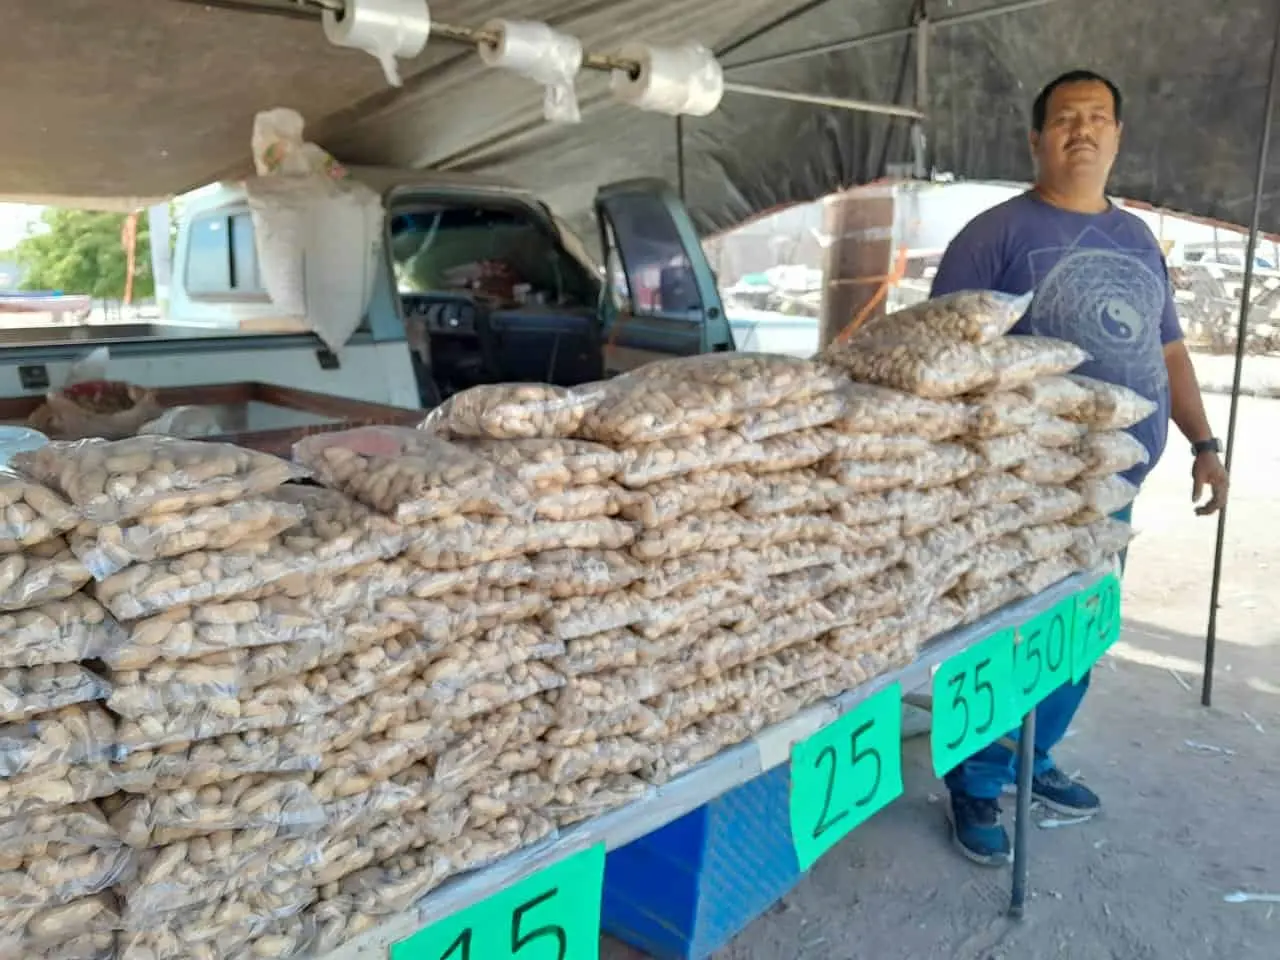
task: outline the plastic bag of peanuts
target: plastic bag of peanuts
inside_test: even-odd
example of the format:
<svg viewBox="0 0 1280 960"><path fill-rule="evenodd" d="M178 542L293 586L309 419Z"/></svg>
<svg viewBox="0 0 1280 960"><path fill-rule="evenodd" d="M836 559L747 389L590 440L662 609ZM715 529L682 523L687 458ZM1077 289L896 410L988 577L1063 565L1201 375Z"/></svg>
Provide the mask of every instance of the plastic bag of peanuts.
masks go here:
<svg viewBox="0 0 1280 960"><path fill-rule="evenodd" d="M0 721L7 722L16 721L69 706L104 699L109 695L110 688L106 681L78 664L66 663L0 669Z"/></svg>
<svg viewBox="0 0 1280 960"><path fill-rule="evenodd" d="M314 833L326 824L324 813L308 786L307 775L253 774L229 781L198 787L181 787L167 791L154 790L144 795L118 794L103 801L102 805L113 827L125 843L138 849L222 831L272 828L280 838Z"/></svg>
<svg viewBox="0 0 1280 960"><path fill-rule="evenodd" d="M502 440L570 437L577 429L594 402L591 390L572 391L548 384L534 383L504 383L478 386L456 393L435 409L417 426L419 430L448 437L483 438Z"/></svg>
<svg viewBox="0 0 1280 960"><path fill-rule="evenodd" d="M293 458L311 470L325 485L342 492L398 522L412 524L459 514L528 516L531 492L513 475L467 449L416 430L392 427L360 427L349 430L309 436L297 442L293 449Z"/></svg>
<svg viewBox="0 0 1280 960"><path fill-rule="evenodd" d="M1112 515L1130 505L1137 496L1138 490L1134 484L1117 475L1083 478L1070 486L1083 498L1083 506L1081 511L1071 518L1071 522L1078 525L1090 524Z"/></svg>
<svg viewBox="0 0 1280 960"><path fill-rule="evenodd" d="M29 960L117 960L115 929L120 925L114 898L104 892L58 905L12 912L0 917L0 955Z"/></svg>
<svg viewBox="0 0 1280 960"><path fill-rule="evenodd" d="M985 345L982 349L994 371L989 387L996 390L1010 390L1039 378L1064 374L1091 359L1091 355L1075 344L1063 340L1038 336L1007 336Z"/></svg>
<svg viewBox="0 0 1280 960"><path fill-rule="evenodd" d="M531 491L538 492L576 486L601 485L616 479L629 457L628 453L587 441L568 439L522 439L500 441L494 440L457 441L456 445L495 465L514 477Z"/></svg>
<svg viewBox="0 0 1280 960"><path fill-rule="evenodd" d="M966 431L970 417L969 405L959 401L926 399L900 390L863 383L851 383L840 388L846 405L842 417L832 424L832 429L844 434L871 434L919 436L932 441L948 439Z"/></svg>
<svg viewBox="0 0 1280 960"><path fill-rule="evenodd" d="M841 417L845 409L844 393L837 391L821 394L797 401L781 403L776 407L760 409L747 414L734 424L733 428L749 441L759 441L774 436L827 425Z"/></svg>
<svg viewBox="0 0 1280 960"><path fill-rule="evenodd" d="M886 326L880 329L858 333L845 342L828 346L820 356L823 360L844 371L857 381L907 392L926 399L950 399L990 384L994 376L994 368L983 348L970 343L922 336L918 328Z"/></svg>
<svg viewBox="0 0 1280 960"><path fill-rule="evenodd" d="M994 291L962 291L929 299L868 321L862 329L870 333L883 329L911 329L923 338L984 344L999 339L1014 327L1031 303L1032 294L1014 295Z"/></svg>
<svg viewBox="0 0 1280 960"><path fill-rule="evenodd" d="M1157 405L1141 395L1125 387L1076 374L1067 377L1072 383L1088 392L1090 399L1076 409L1061 415L1087 424L1095 431L1122 430L1135 425L1156 412Z"/></svg>
<svg viewBox="0 0 1280 960"><path fill-rule="evenodd" d="M96 704L76 704L16 722L0 724L0 779L13 778L23 774L33 775L66 765L85 765L103 762L111 755L115 730L112 718Z"/></svg>
<svg viewBox="0 0 1280 960"><path fill-rule="evenodd" d="M1016 390L1047 414L1075 419L1079 414L1093 405L1092 392L1069 376L1045 376L1019 385Z"/></svg>
<svg viewBox="0 0 1280 960"><path fill-rule="evenodd" d="M0 635L5 638L0 648L0 667L26 667L93 659L112 647L123 637L123 631L97 602L83 593L75 593L63 600L50 601L41 605L14 612L0 612Z"/></svg>
<svg viewBox="0 0 1280 960"><path fill-rule="evenodd" d="M226 503L271 490L302 474L297 467L276 457L231 445L149 435L113 441L92 439L70 442L52 442L37 450L16 454L11 461L17 470L44 483L71 503L89 522L109 523L147 514L188 512L206 506Z"/></svg>
<svg viewBox="0 0 1280 960"><path fill-rule="evenodd" d="M587 388L591 393L600 392L600 400L583 421L580 436L612 445L627 446L700 433L726 427L740 420L743 414L761 408L773 408L786 401L799 401L834 391L842 379L824 364L788 356L739 352L710 354L651 363L600 385L595 383Z"/></svg>
<svg viewBox="0 0 1280 960"><path fill-rule="evenodd" d="M727 509L737 504L754 491L758 481L742 468L697 471L653 483L631 493L628 499L621 504L620 513L626 519L640 523L649 528L664 527L689 514Z"/></svg>
<svg viewBox="0 0 1280 960"><path fill-rule="evenodd" d="M184 513L146 515L121 522L86 526L84 532L78 531L70 537L71 548L95 579L101 580L134 563L157 560L201 550L223 550L243 542L267 540L305 519L305 510L300 506L266 498L250 498L231 503L208 506Z"/></svg>
<svg viewBox="0 0 1280 960"><path fill-rule="evenodd" d="M69 598L89 581L89 573L69 549L64 539L58 537L32 546L20 553L9 554L0 559L0 611L18 611Z"/></svg>
<svg viewBox="0 0 1280 960"><path fill-rule="evenodd" d="M1148 464L1150 456L1145 446L1129 433L1121 431L1101 431L1087 433L1070 451L1085 462L1086 468L1081 477L1093 477L1123 473L1137 466Z"/></svg>
<svg viewBox="0 0 1280 960"><path fill-rule="evenodd" d="M0 554L21 552L26 548L51 539L74 528L80 521L80 515L69 504L47 487L7 469L0 468Z"/></svg>

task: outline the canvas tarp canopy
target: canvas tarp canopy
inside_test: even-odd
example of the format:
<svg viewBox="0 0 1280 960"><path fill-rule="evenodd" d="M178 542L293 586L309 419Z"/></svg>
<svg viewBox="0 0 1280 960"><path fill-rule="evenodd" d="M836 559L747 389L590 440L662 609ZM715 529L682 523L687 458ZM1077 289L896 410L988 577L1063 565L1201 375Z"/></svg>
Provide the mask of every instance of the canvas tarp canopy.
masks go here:
<svg viewBox="0 0 1280 960"><path fill-rule="evenodd" d="M675 121L613 103L604 74L582 74L583 122L570 128L542 122L540 88L504 72L488 70L468 48L434 39L420 58L404 62L405 87L390 89L373 57L329 45L317 19L284 18L171 0L12 0L4 5L5 54L0 60L4 136L0 141L0 197L89 204L113 198L127 205L247 172L252 118L259 109L290 105L307 117L311 136L347 162L442 169L513 180L533 189L570 219L587 215L596 185L636 176L678 177ZM1248 222L1276 9L1273 0L1057 0L960 25L934 27L927 50L930 161L935 169L971 179L1027 180L1032 172L1025 138L1030 102L1042 83L1068 68L1089 67L1112 76L1125 92L1126 141L1112 184L1115 193L1154 205L1234 223ZM873 180L910 156L907 121L729 94L713 117L684 121L687 200L704 232L726 228L771 208ZM719 52L753 36L721 59L727 64L835 39L909 26L916 0L508 0L432 0L434 20L471 27L501 16L544 20L581 38L588 49L608 53L630 39L660 44L696 39ZM906 58L910 38L899 37L813 58L729 72L741 82L876 101L912 100L915 70ZM932 0L925 6L934 22L1003 3L998 0ZM1262 228L1280 230L1280 204L1272 195L1263 211Z"/></svg>

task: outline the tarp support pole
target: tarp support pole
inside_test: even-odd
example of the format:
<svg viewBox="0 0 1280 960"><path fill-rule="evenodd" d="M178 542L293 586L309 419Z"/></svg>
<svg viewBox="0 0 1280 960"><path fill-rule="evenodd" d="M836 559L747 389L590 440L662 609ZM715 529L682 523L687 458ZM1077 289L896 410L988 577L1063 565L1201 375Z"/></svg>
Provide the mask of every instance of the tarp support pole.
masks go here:
<svg viewBox="0 0 1280 960"><path fill-rule="evenodd" d="M1248 323L1251 301L1251 294L1270 146L1273 113L1277 96L1277 82L1280 77L1280 16L1278 14L1271 53L1270 68L1259 147L1255 186L1242 285L1225 453L1225 466L1229 474L1232 466ZM1217 620L1228 508L1224 503L1218 515L1202 681L1202 705L1211 706L1217 635Z"/></svg>
<svg viewBox="0 0 1280 960"><path fill-rule="evenodd" d="M854 48L872 43L912 36L917 27L913 26L893 28L877 32L780 53L762 56L723 66L726 71L784 63ZM1007 3L979 10L933 19L931 23L934 28L957 26L983 20L993 16L1015 13L1053 3L1058 0L1014 0Z"/></svg>
<svg viewBox="0 0 1280 960"><path fill-rule="evenodd" d="M1016 749L1016 809L1011 892L1009 916L1017 921L1023 917L1029 876L1029 843L1032 799L1032 784L1035 761L1036 710L1034 706L1023 719Z"/></svg>
<svg viewBox="0 0 1280 960"><path fill-rule="evenodd" d="M922 115L928 116L928 58L930 34L930 22L922 4L917 5L920 14L915 26L915 105ZM927 135L923 119L914 121L911 128L911 138L915 178L921 180L928 179Z"/></svg>
<svg viewBox="0 0 1280 960"><path fill-rule="evenodd" d="M917 108L897 105L815 94L787 91L730 81L726 81L724 85L724 92L846 110L921 120L925 117Z"/></svg>
<svg viewBox="0 0 1280 960"><path fill-rule="evenodd" d="M675 121L676 153L677 169L677 180L678 194L682 203L687 203L686 192L684 125L684 116L676 116Z"/></svg>

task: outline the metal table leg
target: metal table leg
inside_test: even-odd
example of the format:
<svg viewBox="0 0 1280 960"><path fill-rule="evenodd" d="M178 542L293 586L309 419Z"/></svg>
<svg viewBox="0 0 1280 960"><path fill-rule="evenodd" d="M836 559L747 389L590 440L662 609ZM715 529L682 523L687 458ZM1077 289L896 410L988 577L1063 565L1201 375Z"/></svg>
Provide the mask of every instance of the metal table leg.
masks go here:
<svg viewBox="0 0 1280 960"><path fill-rule="evenodd" d="M1017 785L1015 830L1013 852L1013 872L1011 900L1009 914L1014 920L1023 917L1027 885L1029 861L1028 847L1035 754L1035 731L1036 719L1034 708L1023 718L1017 753Z"/></svg>

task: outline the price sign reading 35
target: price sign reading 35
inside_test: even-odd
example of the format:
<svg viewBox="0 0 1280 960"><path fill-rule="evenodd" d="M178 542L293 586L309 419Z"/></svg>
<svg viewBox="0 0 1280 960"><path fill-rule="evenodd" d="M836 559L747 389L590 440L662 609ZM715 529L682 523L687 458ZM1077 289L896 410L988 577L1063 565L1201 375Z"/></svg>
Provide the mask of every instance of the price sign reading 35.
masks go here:
<svg viewBox="0 0 1280 960"><path fill-rule="evenodd" d="M790 817L793 841L801 870L808 870L824 853L855 828L903 793L901 755L901 687L895 684L869 698L841 718L793 746L791 760Z"/></svg>
<svg viewBox="0 0 1280 960"><path fill-rule="evenodd" d="M459 912L437 922L391 947L390 960L599 960L600 915L605 857L604 845L598 845L568 857Z"/></svg>
<svg viewBox="0 0 1280 960"><path fill-rule="evenodd" d="M943 663L935 673L932 689L933 702L932 707L931 751L936 775L942 776L974 753L1007 733L1016 723L1019 715L1015 711L1013 680L1013 631L1005 630L993 635Z"/></svg>

